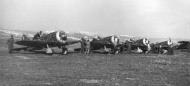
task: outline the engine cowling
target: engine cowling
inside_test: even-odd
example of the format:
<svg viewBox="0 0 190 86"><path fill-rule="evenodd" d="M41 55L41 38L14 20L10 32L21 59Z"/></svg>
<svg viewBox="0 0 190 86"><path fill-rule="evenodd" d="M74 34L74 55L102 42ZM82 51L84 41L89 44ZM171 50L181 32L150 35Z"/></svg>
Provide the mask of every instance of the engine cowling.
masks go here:
<svg viewBox="0 0 190 86"><path fill-rule="evenodd" d="M39 39L49 42L57 42L66 43L65 39L66 41L67 37L68 36L64 33L66 32L61 31L54 31L56 32L52 32L48 34L43 34L43 36Z"/></svg>
<svg viewBox="0 0 190 86"><path fill-rule="evenodd" d="M112 36L111 38L111 42L112 42L114 46L118 45L119 41L119 38L116 36Z"/></svg>
<svg viewBox="0 0 190 86"><path fill-rule="evenodd" d="M66 41L65 41L67 38L66 34L64 33L66 32L58 32L60 31L56 32L56 37L57 41L62 43L66 43Z"/></svg>

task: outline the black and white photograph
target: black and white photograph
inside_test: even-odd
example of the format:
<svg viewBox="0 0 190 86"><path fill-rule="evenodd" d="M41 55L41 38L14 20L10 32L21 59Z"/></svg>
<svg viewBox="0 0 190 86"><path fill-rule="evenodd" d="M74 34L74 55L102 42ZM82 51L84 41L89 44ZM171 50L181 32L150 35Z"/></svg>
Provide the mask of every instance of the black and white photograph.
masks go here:
<svg viewBox="0 0 190 86"><path fill-rule="evenodd" d="M0 86L190 86L190 0L0 0Z"/></svg>

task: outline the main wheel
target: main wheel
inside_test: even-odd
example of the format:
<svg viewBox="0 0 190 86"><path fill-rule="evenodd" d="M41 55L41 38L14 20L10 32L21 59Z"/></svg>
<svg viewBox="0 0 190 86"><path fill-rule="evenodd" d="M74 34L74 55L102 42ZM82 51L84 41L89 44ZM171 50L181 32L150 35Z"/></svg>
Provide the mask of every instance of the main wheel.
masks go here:
<svg viewBox="0 0 190 86"><path fill-rule="evenodd" d="M68 49L66 48L62 48L62 54L64 55L68 54Z"/></svg>
<svg viewBox="0 0 190 86"><path fill-rule="evenodd" d="M46 54L51 55L53 55L53 50L51 48L47 48L46 50Z"/></svg>

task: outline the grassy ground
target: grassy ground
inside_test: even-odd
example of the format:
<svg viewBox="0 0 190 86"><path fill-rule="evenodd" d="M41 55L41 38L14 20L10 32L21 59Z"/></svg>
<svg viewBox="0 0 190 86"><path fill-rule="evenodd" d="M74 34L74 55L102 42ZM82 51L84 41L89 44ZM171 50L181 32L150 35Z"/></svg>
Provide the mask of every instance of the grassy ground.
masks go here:
<svg viewBox="0 0 190 86"><path fill-rule="evenodd" d="M52 56L47 55L38 53L37 54L23 51L12 54L7 54L7 50L5 45L0 45L0 86L190 86L190 53L180 52L176 51L174 55L169 56L165 55L149 54L151 55L135 54L125 54L115 55L95 54L91 54L87 56L79 53L75 53L67 55L62 55L56 54Z"/></svg>

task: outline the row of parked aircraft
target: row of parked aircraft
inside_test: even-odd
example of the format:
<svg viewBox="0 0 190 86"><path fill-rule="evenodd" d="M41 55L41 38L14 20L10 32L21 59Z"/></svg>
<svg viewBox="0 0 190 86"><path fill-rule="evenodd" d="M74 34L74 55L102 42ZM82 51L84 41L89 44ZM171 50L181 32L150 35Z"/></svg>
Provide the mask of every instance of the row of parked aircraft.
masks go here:
<svg viewBox="0 0 190 86"><path fill-rule="evenodd" d="M151 44L149 40L146 38L142 38L137 40L133 40L131 39L121 43L119 37L114 35L113 36L103 37L98 37L100 36L95 37L90 40L90 51L102 49L106 52L115 54L124 52L125 51L131 52L133 50L139 50L139 52L145 53L149 53L151 52L156 53L160 53L173 52L173 44L170 38L169 40L163 42L157 43L153 43ZM80 43L83 41L80 39L75 39L71 37L68 37L66 33L63 31L56 31L49 33L42 33L40 30L40 32L35 35L34 35L33 39L29 38L25 35L24 34L22 40L16 41L15 43L19 45L22 45L27 47L27 51L29 49L34 50L49 49L50 49L51 51L52 47L57 47L60 49L62 49L62 53L65 54L69 53L68 52L67 45L71 45L76 43Z"/></svg>

